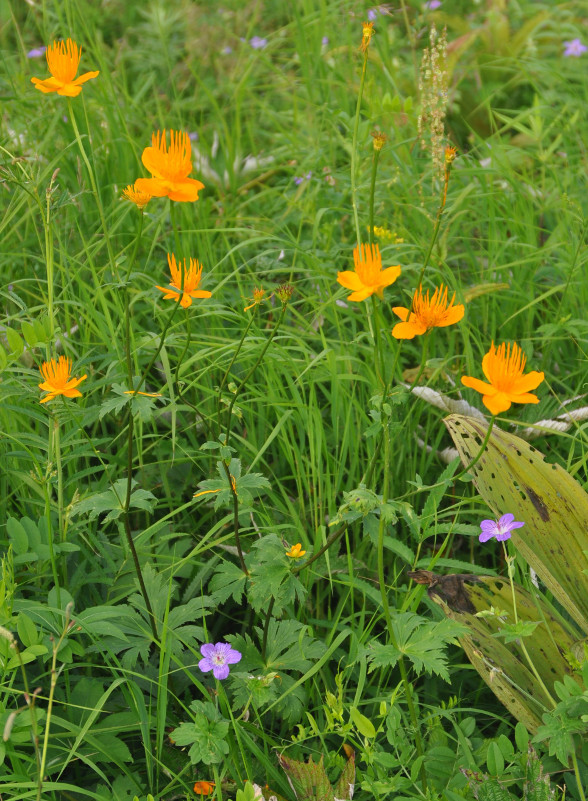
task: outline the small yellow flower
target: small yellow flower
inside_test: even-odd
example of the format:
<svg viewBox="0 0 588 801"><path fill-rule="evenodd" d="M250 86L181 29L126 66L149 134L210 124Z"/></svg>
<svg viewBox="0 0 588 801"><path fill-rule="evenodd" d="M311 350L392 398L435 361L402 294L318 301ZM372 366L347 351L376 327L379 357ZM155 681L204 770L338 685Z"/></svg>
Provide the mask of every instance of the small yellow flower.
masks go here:
<svg viewBox="0 0 588 801"><path fill-rule="evenodd" d="M168 149L165 129L161 135L159 131L152 134L152 146L143 149L142 162L147 169L152 175L152 179L140 178L135 181L136 190L144 192L156 197L168 196L172 201L193 202L198 200L198 192L205 187L200 181L188 177L192 170L191 151L191 143L187 133L170 130L170 144Z"/></svg>
<svg viewBox="0 0 588 801"><path fill-rule="evenodd" d="M386 142L388 137L383 132L379 131L374 131L370 134L373 138L373 144L374 150L379 151L383 148Z"/></svg>
<svg viewBox="0 0 588 801"><path fill-rule="evenodd" d="M374 34L374 22L363 22L362 25L362 41L360 46L361 52L366 52L369 46L371 40Z"/></svg>
<svg viewBox="0 0 588 801"><path fill-rule="evenodd" d="M61 96L74 97L80 94L83 83L98 76L100 71L88 72L75 79L78 68L82 51L72 39L69 38L65 41L55 41L47 48L46 55L49 70L52 77L45 79L32 77L31 82L43 93L57 92Z"/></svg>
<svg viewBox="0 0 588 801"><path fill-rule="evenodd" d="M286 556L291 558L296 559L300 558L306 554L306 550L302 550L302 546L300 542L290 547L290 549L286 552Z"/></svg>
<svg viewBox="0 0 588 801"><path fill-rule="evenodd" d="M254 307L260 304L264 299L266 291L264 288L254 288L253 293L252 299L252 303L244 308L245 312Z"/></svg>
<svg viewBox="0 0 588 801"><path fill-rule="evenodd" d="M447 165L451 165L455 159L457 155L457 149L452 146L447 146L445 149L445 161Z"/></svg>
<svg viewBox="0 0 588 801"><path fill-rule="evenodd" d="M382 261L378 244L373 245L358 245L353 250L355 271L338 272L337 282L347 289L353 290L347 299L351 301L360 302L375 293L382 299L384 288L395 282L401 272L401 267L397 265L382 269Z"/></svg>
<svg viewBox="0 0 588 801"><path fill-rule="evenodd" d="M536 389L544 379L544 373L535 371L523 375L526 362L526 358L521 349L516 343L510 344L503 343L496 349L493 341L490 350L483 358L482 363L483 372L489 383L484 382L476 378L465 376L461 378L462 384L483 394L483 403L494 416L509 409L512 403L539 403L539 399L529 391Z"/></svg>
<svg viewBox="0 0 588 801"><path fill-rule="evenodd" d="M412 339L416 335L424 334L435 327L445 327L458 322L463 318L465 309L461 303L454 306L455 294L448 303L448 289L442 285L434 291L432 298L429 297L429 289L424 296L421 285L415 293L412 305L412 311L404 307L395 307L391 310L403 321L395 325L391 335L398 339Z"/></svg>
<svg viewBox="0 0 588 801"><path fill-rule="evenodd" d="M128 185L125 190L123 190L122 196L136 205L142 211L148 203L152 196L152 195L144 191L138 190L135 185Z"/></svg>
<svg viewBox="0 0 588 801"><path fill-rule="evenodd" d="M39 388L49 394L40 400L40 403L45 403L57 396L62 395L70 398L83 396L82 394L76 387L88 377L85 375L80 378L70 378L72 366L72 360L65 356L61 356L58 361L52 359L48 362L43 362L40 371L45 380L44 382L39 384Z"/></svg>
<svg viewBox="0 0 588 801"><path fill-rule="evenodd" d="M385 242L391 242L395 244L400 244L404 243L404 238L398 236L397 233L385 227L381 226L373 226L373 235L379 239ZM368 225L368 234L370 229Z"/></svg>
<svg viewBox="0 0 588 801"><path fill-rule="evenodd" d="M169 289L156 285L156 288L165 293L163 299L173 299L180 302L183 308L188 308L192 303L192 298L210 298L212 293L209 291L197 289L201 280L202 266L196 259L190 258L190 265L188 269L184 258L184 269L177 265L174 254L168 254L168 263L172 280L169 284L175 289ZM182 285L182 272L183 274L183 294L180 296Z"/></svg>

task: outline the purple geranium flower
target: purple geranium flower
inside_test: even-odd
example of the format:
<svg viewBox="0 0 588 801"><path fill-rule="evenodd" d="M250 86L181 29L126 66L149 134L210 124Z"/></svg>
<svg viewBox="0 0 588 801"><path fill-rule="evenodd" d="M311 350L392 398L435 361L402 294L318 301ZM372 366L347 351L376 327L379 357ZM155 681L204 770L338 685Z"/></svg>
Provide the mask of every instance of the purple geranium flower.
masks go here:
<svg viewBox="0 0 588 801"><path fill-rule="evenodd" d="M326 47L329 43L329 39L327 36L323 36L321 42L322 46Z"/></svg>
<svg viewBox="0 0 588 801"><path fill-rule="evenodd" d="M257 36L252 37L249 41L250 46L254 49L264 49L267 45L267 39L261 37Z"/></svg>
<svg viewBox="0 0 588 801"><path fill-rule="evenodd" d="M429 10L435 10L439 8L442 4L441 0L426 0L428 1L424 3L424 7Z"/></svg>
<svg viewBox="0 0 588 801"><path fill-rule="evenodd" d="M42 47L32 49L26 54L28 59L29 58L36 58L40 57L44 55L46 51L46 46L42 46Z"/></svg>
<svg viewBox="0 0 588 801"><path fill-rule="evenodd" d="M368 21L375 21L378 15L378 9L376 8L370 8L367 13Z"/></svg>
<svg viewBox="0 0 588 801"><path fill-rule="evenodd" d="M220 642L215 644L209 643L201 645L200 651L204 658L199 661L198 666L202 672L212 671L215 678L221 680L226 679L229 674L229 665L238 663L242 659L242 654L238 651L231 648L230 644Z"/></svg>
<svg viewBox="0 0 588 801"><path fill-rule="evenodd" d="M574 39L563 43L565 48L563 55L565 57L579 57L588 50L587 46L583 44L579 38Z"/></svg>
<svg viewBox="0 0 588 801"><path fill-rule="evenodd" d="M514 520L514 514L508 513L501 517L498 521L494 520L483 520L480 525L482 532L479 536L480 542L485 542L494 537L499 541L504 541L511 538L511 530L524 526L524 522L518 522Z"/></svg>

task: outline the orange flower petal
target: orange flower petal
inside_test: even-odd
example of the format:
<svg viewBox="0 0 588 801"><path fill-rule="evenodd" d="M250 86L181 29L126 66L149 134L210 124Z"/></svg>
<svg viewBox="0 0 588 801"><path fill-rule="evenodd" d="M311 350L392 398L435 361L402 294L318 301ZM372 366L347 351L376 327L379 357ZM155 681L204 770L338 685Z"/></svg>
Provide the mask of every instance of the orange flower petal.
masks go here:
<svg viewBox="0 0 588 801"><path fill-rule="evenodd" d="M393 313L397 316L404 322L411 322L414 318L414 314L412 314L408 308L402 307L393 307L392 309Z"/></svg>
<svg viewBox="0 0 588 801"><path fill-rule="evenodd" d="M168 196L169 196L170 200L184 202L193 202L199 199L198 191L206 187L201 182L195 179L186 178L185 181L172 183Z"/></svg>
<svg viewBox="0 0 588 801"><path fill-rule="evenodd" d="M360 302L371 296L374 292L376 288L370 287L365 287L359 291L354 292L346 298L347 300L355 302Z"/></svg>
<svg viewBox="0 0 588 801"><path fill-rule="evenodd" d="M495 395L498 391L492 385L475 378L467 376L463 376L461 379L462 384L467 387L475 390L485 395Z"/></svg>
<svg viewBox="0 0 588 801"><path fill-rule="evenodd" d="M135 181L135 188L139 191L147 193L154 197L160 197L167 196L169 189L168 182L167 182L156 177L151 179L139 178Z"/></svg>
<svg viewBox="0 0 588 801"><path fill-rule="evenodd" d="M35 86L38 89L44 93L50 93L56 91L63 86L63 82L56 79L57 78L52 77L45 79L39 79L35 77L31 77L31 81Z"/></svg>
<svg viewBox="0 0 588 801"><path fill-rule="evenodd" d="M341 272L338 272L337 280L340 285L348 289L358 291L363 289L364 285L357 273L353 271L345 271Z"/></svg>
<svg viewBox="0 0 588 801"><path fill-rule="evenodd" d="M484 404L494 416L504 411L507 411L510 407L512 402L508 395L503 392L497 392L494 396L486 395L482 398Z"/></svg>
<svg viewBox="0 0 588 801"><path fill-rule="evenodd" d="M437 327L443 327L451 325L460 321L464 317L465 309L464 305L458 304L448 309L442 319L437 323Z"/></svg>
<svg viewBox="0 0 588 801"><path fill-rule="evenodd" d="M396 265L387 268L382 271L380 279L380 286L386 287L394 283L401 273L401 269L400 265Z"/></svg>
<svg viewBox="0 0 588 801"><path fill-rule="evenodd" d="M79 86L91 79L96 77L101 73L98 71L90 71L80 76L71 82L75 85Z"/></svg>
<svg viewBox="0 0 588 801"><path fill-rule="evenodd" d="M397 339L411 339L415 336L424 334L427 330L425 326L417 321L412 322L402 322L395 325L392 331L392 336Z"/></svg>
<svg viewBox="0 0 588 801"><path fill-rule="evenodd" d="M529 391L537 388L544 379L544 373L542 372L533 371L528 374L514 381L512 388L512 393L516 394L529 392Z"/></svg>

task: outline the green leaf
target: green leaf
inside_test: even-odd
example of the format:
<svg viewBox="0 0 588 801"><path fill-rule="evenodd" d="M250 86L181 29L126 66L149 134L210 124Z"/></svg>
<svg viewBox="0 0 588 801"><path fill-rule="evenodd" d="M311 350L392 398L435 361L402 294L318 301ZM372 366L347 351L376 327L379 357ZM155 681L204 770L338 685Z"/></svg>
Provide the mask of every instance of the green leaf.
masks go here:
<svg viewBox="0 0 588 801"><path fill-rule="evenodd" d="M490 774L497 776L502 776L505 766L504 758L496 742L490 742L486 757L486 761Z"/></svg>
<svg viewBox="0 0 588 801"><path fill-rule="evenodd" d="M389 644L374 643L367 652L367 657L370 664L369 673L378 667L394 666L402 654L411 661L416 672L436 673L446 681L450 681L445 650L448 643L454 642L456 637L464 633L468 630L462 625L447 621L433 622L410 612L396 614L392 619L394 638L399 648Z"/></svg>
<svg viewBox="0 0 588 801"><path fill-rule="evenodd" d="M38 644L39 640L39 635L35 625L31 619L24 612L20 612L17 617L17 632L22 642L26 647Z"/></svg>
<svg viewBox="0 0 588 801"><path fill-rule="evenodd" d="M358 732L363 736L367 738L372 739L376 737L376 730L372 722L355 707L350 707L350 718Z"/></svg>
<svg viewBox="0 0 588 801"><path fill-rule="evenodd" d="M29 549L29 545L27 533L21 522L15 518L9 517L6 523L8 534L15 553L15 554L20 555L27 553Z"/></svg>
<svg viewBox="0 0 588 801"><path fill-rule="evenodd" d="M170 737L175 744L179 746L191 745L189 752L190 759L193 764L203 763L207 765L220 763L225 755L229 753L229 746L225 739L229 730L229 725L228 721L209 720L203 713L198 713L192 723L183 723L171 732Z"/></svg>
<svg viewBox="0 0 588 801"><path fill-rule="evenodd" d="M6 328L5 333L6 339L10 348L10 355L14 358L19 358L24 349L24 342L18 333L13 328Z"/></svg>
<svg viewBox="0 0 588 801"><path fill-rule="evenodd" d="M525 522L525 526L512 531L512 543L584 632L588 635L588 575L584 571L588 566L588 560L584 552L588 547L588 495L576 481L558 465L546 463L542 454L522 439L501 430L494 424L484 455L472 469L475 487L498 518L507 512L513 513L516 520ZM464 465L469 463L478 453L487 431L486 422L452 414L444 421L454 441Z"/></svg>
<svg viewBox="0 0 588 801"><path fill-rule="evenodd" d="M299 801L334 801L334 793L323 765L323 756L318 763L314 763L311 756L307 764L290 758L285 755L278 755L278 761L286 773Z"/></svg>
<svg viewBox="0 0 588 801"><path fill-rule="evenodd" d="M225 602L231 595L236 603L240 603L242 597L245 591L246 575L240 567L229 561L223 561L216 569L214 574L209 583L209 589L215 602L220 604Z"/></svg>
<svg viewBox="0 0 588 801"><path fill-rule="evenodd" d="M105 523L117 519L124 511L127 488L127 479L119 479L114 483L113 488L101 493L97 493L79 502L73 506L71 513L73 515L88 513L90 521L94 519L105 512L109 512L103 522ZM150 512L157 500L149 490L139 489L131 493L129 507L140 508ZM133 487L137 482L133 480Z"/></svg>
<svg viewBox="0 0 588 801"><path fill-rule="evenodd" d="M522 638L531 636L541 621L518 621L517 623L505 624L499 630L492 635L497 638L503 639L505 643L508 643L520 640Z"/></svg>

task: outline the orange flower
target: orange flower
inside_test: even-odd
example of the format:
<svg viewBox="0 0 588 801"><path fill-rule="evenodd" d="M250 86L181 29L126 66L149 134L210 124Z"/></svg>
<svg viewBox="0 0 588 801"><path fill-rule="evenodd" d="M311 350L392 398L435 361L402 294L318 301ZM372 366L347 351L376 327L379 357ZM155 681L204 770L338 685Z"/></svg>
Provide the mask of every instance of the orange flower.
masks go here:
<svg viewBox="0 0 588 801"><path fill-rule="evenodd" d="M412 305L413 312L404 307L394 307L393 312L404 321L395 325L391 335L398 339L411 339L416 335L424 334L435 327L443 327L451 325L461 320L464 315L464 306L460 304L453 306L455 293L448 304L447 296L448 290L442 285L434 291L433 298L429 298L429 289L424 297L421 285L415 293Z"/></svg>
<svg viewBox="0 0 588 801"><path fill-rule="evenodd" d="M362 41L360 47L361 52L366 52L369 46L371 39L375 33L374 28L373 22L362 22Z"/></svg>
<svg viewBox="0 0 588 801"><path fill-rule="evenodd" d="M137 189L136 185L128 185L125 190L123 190L122 196L136 205L142 211L148 203L152 196L151 194Z"/></svg>
<svg viewBox="0 0 588 801"><path fill-rule="evenodd" d="M297 543L290 548L286 553L286 557L287 556L291 558L296 559L300 558L306 554L306 550L302 550L302 546L301 543Z"/></svg>
<svg viewBox="0 0 588 801"><path fill-rule="evenodd" d="M254 307L260 304L264 299L266 290L263 288L254 288L253 295L251 299L253 302L249 305L244 308L244 312L245 312Z"/></svg>
<svg viewBox="0 0 588 801"><path fill-rule="evenodd" d="M65 41L55 41L47 48L46 55L49 70L52 77L45 79L31 78L31 82L43 93L57 92L61 96L74 97L79 95L82 90L82 84L99 75L99 71L88 72L75 79L78 68L82 50L69 38Z"/></svg>
<svg viewBox="0 0 588 801"><path fill-rule="evenodd" d="M170 145L168 150L165 131L152 134L152 146L143 149L142 162L153 177L149 179L140 178L135 181L135 189L157 197L169 196L170 200L188 202L198 201L198 191L204 188L204 184L197 180L187 177L192 170L191 151L191 143L187 133L170 130Z"/></svg>
<svg viewBox="0 0 588 801"><path fill-rule="evenodd" d="M337 281L344 287L354 291L347 298L351 301L363 301L375 292L379 297L383 298L383 289L395 282L401 272L401 267L397 265L382 269L382 263L379 245L360 245L355 247L353 252L354 258L355 271L346 271L338 273Z"/></svg>
<svg viewBox="0 0 588 801"><path fill-rule="evenodd" d="M75 388L88 376L85 375L78 379L74 378L70 379L72 364L71 358L61 356L58 362L52 358L49 362L43 362L40 371L45 380L43 383L39 384L40 389L49 393L46 397L40 400L41 403L45 403L58 395L63 395L70 398L79 397L83 394Z"/></svg>
<svg viewBox="0 0 588 801"><path fill-rule="evenodd" d="M198 795L210 795L214 792L215 786L215 782L205 781L196 781L194 785L194 792Z"/></svg>
<svg viewBox="0 0 588 801"><path fill-rule="evenodd" d="M211 297L212 292L198 289L200 283L202 271L202 266L196 259L190 258L190 265L187 269L185 258L183 270L176 263L175 256L168 254L168 262L172 279L170 284L174 289L170 289L159 286L155 286L164 293L164 299L173 299L180 302L183 308L188 308L192 303L192 298L207 298ZM183 293L180 300L180 293L182 289L182 272L183 274Z"/></svg>
<svg viewBox="0 0 588 801"><path fill-rule="evenodd" d="M544 379L544 373L535 371L523 375L526 359L519 346L515 343L507 347L505 342L496 349L493 342L489 351L483 358L482 363L483 372L489 383L467 376L461 378L462 384L483 394L483 403L494 416L509 409L512 403L538 403L539 399L529 391L536 389Z"/></svg>

